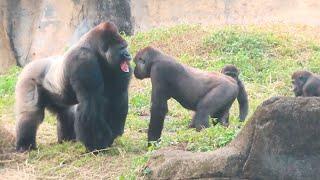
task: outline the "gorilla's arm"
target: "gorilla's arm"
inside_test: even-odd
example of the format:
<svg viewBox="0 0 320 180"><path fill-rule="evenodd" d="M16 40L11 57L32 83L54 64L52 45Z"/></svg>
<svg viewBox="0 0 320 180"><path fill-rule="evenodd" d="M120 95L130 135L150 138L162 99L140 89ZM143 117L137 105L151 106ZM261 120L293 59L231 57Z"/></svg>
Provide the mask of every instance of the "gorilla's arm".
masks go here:
<svg viewBox="0 0 320 180"><path fill-rule="evenodd" d="M105 110L107 114L109 124L113 132L113 138L117 138L115 137L120 136L124 133L124 128L128 111L128 88L132 70L130 67L128 73L119 72L112 70L111 69L104 73L108 73L105 80L105 96L107 97L108 101L108 105Z"/></svg>
<svg viewBox="0 0 320 180"><path fill-rule="evenodd" d="M124 130L125 123L128 111L128 94L127 92L123 92L120 94L118 94L112 98L111 97L110 107L110 111L109 109L110 116L109 120L113 122L111 123L109 123L113 132L113 138L115 138L123 134Z"/></svg>
<svg viewBox="0 0 320 180"><path fill-rule="evenodd" d="M152 79L152 84L151 111L151 116L148 131L148 141L154 141L158 140L161 136L161 134L163 127L165 117L168 111L167 99L168 101L169 97L166 95L164 87L165 87L164 79L159 78L159 75L156 68L154 68Z"/></svg>
<svg viewBox="0 0 320 180"><path fill-rule="evenodd" d="M106 99L103 95L104 87L103 77L99 68L96 56L90 52L86 52L81 56L77 57L77 63L70 67L70 71L71 73L70 82L73 89L75 91L78 102L75 119L75 130L77 139L81 141L88 149L90 151L97 149L101 149L106 147L110 145L113 140L112 135L112 131L106 119L107 119L106 115L105 108L107 104Z"/></svg>

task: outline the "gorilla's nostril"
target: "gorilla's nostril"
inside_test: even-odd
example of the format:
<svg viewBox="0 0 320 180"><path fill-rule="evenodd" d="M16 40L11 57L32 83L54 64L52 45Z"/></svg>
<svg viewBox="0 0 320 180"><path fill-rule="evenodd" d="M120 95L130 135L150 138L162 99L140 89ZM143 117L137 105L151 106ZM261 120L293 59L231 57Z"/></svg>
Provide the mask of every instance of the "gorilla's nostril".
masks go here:
<svg viewBox="0 0 320 180"><path fill-rule="evenodd" d="M132 59L130 54L127 52L123 52L121 53L122 57L123 58L127 60L131 60Z"/></svg>
<svg viewBox="0 0 320 180"><path fill-rule="evenodd" d="M128 53L125 54L126 59L131 60L132 58L130 54Z"/></svg>

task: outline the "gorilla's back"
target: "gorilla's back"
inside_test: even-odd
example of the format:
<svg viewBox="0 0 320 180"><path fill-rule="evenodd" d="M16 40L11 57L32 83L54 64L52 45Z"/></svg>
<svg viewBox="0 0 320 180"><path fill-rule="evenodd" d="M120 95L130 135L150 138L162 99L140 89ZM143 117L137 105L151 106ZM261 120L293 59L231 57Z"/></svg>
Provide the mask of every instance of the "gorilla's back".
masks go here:
<svg viewBox="0 0 320 180"><path fill-rule="evenodd" d="M45 75L43 78L43 87L50 92L58 95L62 94L65 83L63 82L64 78L65 70L63 58L62 56L57 56L53 58L46 59L50 65L46 67L45 71Z"/></svg>

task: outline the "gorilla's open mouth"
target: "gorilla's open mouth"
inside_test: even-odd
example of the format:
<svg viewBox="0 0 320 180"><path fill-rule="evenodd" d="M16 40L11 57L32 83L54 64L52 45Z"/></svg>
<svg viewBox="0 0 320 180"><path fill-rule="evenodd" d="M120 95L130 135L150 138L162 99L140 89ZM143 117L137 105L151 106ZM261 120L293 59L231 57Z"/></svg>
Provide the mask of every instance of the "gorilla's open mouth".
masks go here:
<svg viewBox="0 0 320 180"><path fill-rule="evenodd" d="M123 72L127 72L126 73L130 71L129 66L130 68L129 61L126 61L126 60L120 63L120 68Z"/></svg>

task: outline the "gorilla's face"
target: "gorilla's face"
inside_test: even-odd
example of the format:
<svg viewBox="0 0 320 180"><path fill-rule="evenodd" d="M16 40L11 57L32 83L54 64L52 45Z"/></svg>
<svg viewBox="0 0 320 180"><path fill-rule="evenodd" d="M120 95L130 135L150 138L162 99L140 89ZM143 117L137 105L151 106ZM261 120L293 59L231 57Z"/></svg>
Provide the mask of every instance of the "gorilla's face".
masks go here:
<svg viewBox="0 0 320 180"><path fill-rule="evenodd" d="M135 77L139 79L142 79L150 77L150 61L149 63L148 58L146 54L147 53L140 54L139 52L135 58L134 57L134 62L136 66L135 65L134 73Z"/></svg>
<svg viewBox="0 0 320 180"><path fill-rule="evenodd" d="M131 56L129 52L128 51L126 42L121 44L110 45L105 55L109 65L110 65L115 68L119 68L122 72L126 72L126 73L130 71L130 65L129 61L131 60Z"/></svg>
<svg viewBox="0 0 320 180"><path fill-rule="evenodd" d="M301 76L302 77L300 77L293 79L292 80L292 85L293 91L296 97L301 96L302 96L303 92L303 85L304 85L306 80L305 79L305 78Z"/></svg>
<svg viewBox="0 0 320 180"><path fill-rule="evenodd" d="M295 71L297 72L293 73L292 77L292 81L293 91L296 97L298 96L302 96L303 92L303 87L309 78L309 77L313 75L310 72L306 71Z"/></svg>

